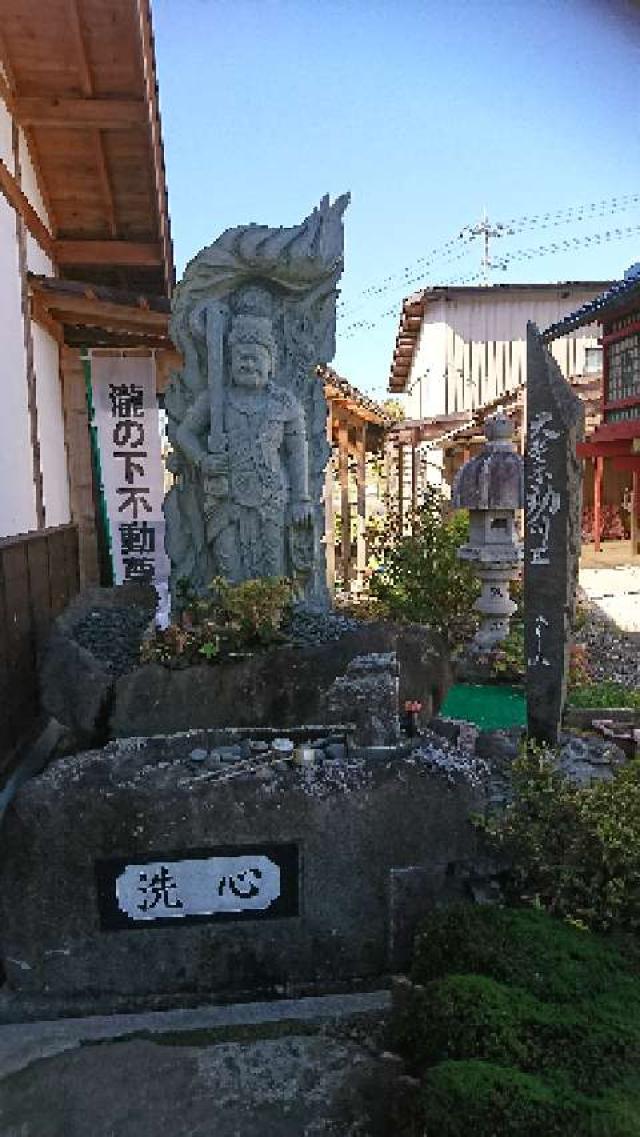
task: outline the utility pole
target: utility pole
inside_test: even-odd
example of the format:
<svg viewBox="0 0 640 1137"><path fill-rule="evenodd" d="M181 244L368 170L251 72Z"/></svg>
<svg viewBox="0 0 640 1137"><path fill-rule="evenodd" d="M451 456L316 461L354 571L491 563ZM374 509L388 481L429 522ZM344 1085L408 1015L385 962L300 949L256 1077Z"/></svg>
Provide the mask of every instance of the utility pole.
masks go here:
<svg viewBox="0 0 640 1137"><path fill-rule="evenodd" d="M491 268L504 270L506 266L504 262L498 260L494 261L490 258L490 239L513 234L514 230L501 223L491 224L485 208L480 222L473 226L467 226L460 232L459 237L463 238L467 233L471 239L482 236L484 249L482 259L482 284L488 286L490 282L489 276Z"/></svg>

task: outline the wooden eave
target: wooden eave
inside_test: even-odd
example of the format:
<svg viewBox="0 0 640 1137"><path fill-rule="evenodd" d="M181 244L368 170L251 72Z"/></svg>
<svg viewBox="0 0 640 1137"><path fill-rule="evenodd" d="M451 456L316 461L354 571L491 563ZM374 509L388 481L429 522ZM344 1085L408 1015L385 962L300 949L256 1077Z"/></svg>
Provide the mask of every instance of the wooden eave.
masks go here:
<svg viewBox="0 0 640 1137"><path fill-rule="evenodd" d="M345 379L328 366L319 366L316 371L323 384L326 398L333 407L346 412L357 423L386 429L395 421L380 404L353 386Z"/></svg>
<svg viewBox="0 0 640 1137"><path fill-rule="evenodd" d="M23 130L49 218L50 240L28 227L63 277L154 295L170 296L174 277L149 0L0 0L0 58L7 81L0 83L0 95ZM7 171L5 166L0 187L6 197Z"/></svg>
<svg viewBox="0 0 640 1137"><path fill-rule="evenodd" d="M410 296L403 301L399 327L393 356L389 382L389 390L393 393L401 393L405 391L420 331L425 308L425 300L426 292Z"/></svg>
<svg viewBox="0 0 640 1137"><path fill-rule="evenodd" d="M144 296L96 285L92 285L29 274L29 289L32 318L48 328L55 337L71 346L143 346L173 349L168 333L170 303L168 298Z"/></svg>

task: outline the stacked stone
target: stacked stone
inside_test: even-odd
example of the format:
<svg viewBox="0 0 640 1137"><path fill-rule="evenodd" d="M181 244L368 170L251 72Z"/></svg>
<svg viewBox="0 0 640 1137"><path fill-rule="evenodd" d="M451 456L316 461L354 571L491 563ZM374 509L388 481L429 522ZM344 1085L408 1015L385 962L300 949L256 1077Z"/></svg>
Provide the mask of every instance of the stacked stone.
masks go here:
<svg viewBox="0 0 640 1137"><path fill-rule="evenodd" d="M219 745L206 749L202 747L194 748L188 756L188 762L208 773L246 772L253 768L259 773L271 767L281 771L292 765L307 766L316 764L321 767L347 762L348 753L345 736L336 734L297 743L289 737L278 737L268 741L257 739L244 739L228 745Z"/></svg>

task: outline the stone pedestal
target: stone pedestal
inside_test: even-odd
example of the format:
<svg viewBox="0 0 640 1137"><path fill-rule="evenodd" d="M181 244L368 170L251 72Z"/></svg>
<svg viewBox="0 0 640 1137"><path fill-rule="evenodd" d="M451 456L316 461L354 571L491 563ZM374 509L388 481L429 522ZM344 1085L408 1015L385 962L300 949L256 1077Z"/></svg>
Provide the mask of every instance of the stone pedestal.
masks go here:
<svg viewBox="0 0 640 1137"><path fill-rule="evenodd" d="M352 752L336 759L327 745L325 761L298 766L285 760L262 764L255 740L250 762L227 762L224 746L213 756L206 731L163 738L121 740L102 749L63 759L20 789L2 829L0 855L0 950L9 990L43 1000L62 1001L70 1014L96 1006L107 1009L264 994L314 993L383 982L390 971L409 962L400 958L389 928L395 928L406 948L419 913L413 897L405 919L402 896L392 884L397 872L421 867L430 876L432 904L450 896L451 867L474 857L477 836L470 817L484 806L484 784L460 766L444 741L427 744L412 754Z"/></svg>

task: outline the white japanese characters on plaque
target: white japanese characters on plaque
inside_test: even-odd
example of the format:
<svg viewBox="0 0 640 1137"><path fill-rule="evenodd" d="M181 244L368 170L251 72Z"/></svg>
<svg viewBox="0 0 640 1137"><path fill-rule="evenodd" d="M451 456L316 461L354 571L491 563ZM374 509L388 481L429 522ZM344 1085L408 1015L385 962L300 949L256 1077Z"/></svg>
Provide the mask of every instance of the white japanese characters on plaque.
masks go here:
<svg viewBox="0 0 640 1137"><path fill-rule="evenodd" d="M164 518L162 510L164 479L155 377L155 360L151 357L93 356L91 362L92 391L100 457L101 478L110 532L111 554L115 584L130 582L155 584L161 596L166 595L170 565L164 547Z"/></svg>

